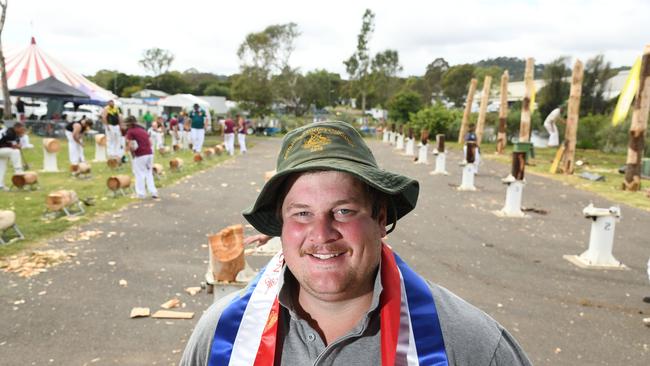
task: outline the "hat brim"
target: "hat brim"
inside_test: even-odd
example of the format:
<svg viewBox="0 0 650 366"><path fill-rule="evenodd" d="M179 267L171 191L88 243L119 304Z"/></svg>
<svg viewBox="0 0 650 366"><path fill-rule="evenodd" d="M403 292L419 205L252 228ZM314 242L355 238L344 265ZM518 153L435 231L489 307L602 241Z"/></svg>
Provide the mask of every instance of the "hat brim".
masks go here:
<svg viewBox="0 0 650 366"><path fill-rule="evenodd" d="M416 204L419 192L419 183L415 180L407 177L382 170L374 166L340 158L322 158L308 161L277 173L265 184L253 205L243 212L243 215L252 226L261 233L271 236L281 236L282 224L278 217L276 208L279 191L283 183L291 174L309 171L326 170L339 171L349 173L370 186L388 195L391 199L388 205L387 220L387 226L392 224L412 210Z"/></svg>

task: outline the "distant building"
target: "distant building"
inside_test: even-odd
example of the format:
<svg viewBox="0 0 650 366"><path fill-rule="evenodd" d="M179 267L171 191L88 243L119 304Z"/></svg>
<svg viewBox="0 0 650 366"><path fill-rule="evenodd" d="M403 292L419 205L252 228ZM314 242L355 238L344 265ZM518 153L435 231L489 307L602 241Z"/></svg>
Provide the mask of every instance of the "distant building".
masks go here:
<svg viewBox="0 0 650 366"><path fill-rule="evenodd" d="M162 98L166 98L169 94L163 91L150 89L144 89L130 95L133 98L137 98L145 100L154 100L156 101Z"/></svg>
<svg viewBox="0 0 650 366"><path fill-rule="evenodd" d="M220 116L225 116L229 109L227 105L227 101L225 97L219 96L199 96L199 98L209 103L209 108L213 111L215 115Z"/></svg>

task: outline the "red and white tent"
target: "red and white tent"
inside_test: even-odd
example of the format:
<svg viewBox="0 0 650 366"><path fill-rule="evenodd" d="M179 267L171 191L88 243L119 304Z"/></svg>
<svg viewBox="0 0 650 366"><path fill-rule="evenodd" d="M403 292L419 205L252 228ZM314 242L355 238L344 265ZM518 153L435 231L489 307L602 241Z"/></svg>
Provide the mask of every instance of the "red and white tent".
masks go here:
<svg viewBox="0 0 650 366"><path fill-rule="evenodd" d="M9 90L11 90L33 84L49 77L53 76L60 81L73 87L91 96L91 101L96 104L102 104L118 97L111 92L102 88L79 74L75 73L41 50L36 44L34 37L32 37L30 45L24 49L14 52L5 55L6 70Z"/></svg>

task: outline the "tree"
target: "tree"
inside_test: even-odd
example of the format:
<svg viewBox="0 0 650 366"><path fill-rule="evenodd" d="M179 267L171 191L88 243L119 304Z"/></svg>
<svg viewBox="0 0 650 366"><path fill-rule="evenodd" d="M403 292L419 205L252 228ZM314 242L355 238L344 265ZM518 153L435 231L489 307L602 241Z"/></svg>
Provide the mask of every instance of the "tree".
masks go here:
<svg viewBox="0 0 650 366"><path fill-rule="evenodd" d="M206 87L203 92L203 95L212 96L222 96L228 98L229 98L230 94L230 89L226 86L224 85L220 82L213 82L206 86Z"/></svg>
<svg viewBox="0 0 650 366"><path fill-rule="evenodd" d="M6 72L6 68L2 44L1 39L2 31L4 27L8 2L8 0L0 1L0 7L2 13L0 17L0 69L2 86L2 90L4 97L4 108L3 119L12 119L11 102L9 96L9 92Z"/></svg>
<svg viewBox="0 0 650 366"><path fill-rule="evenodd" d="M364 112L366 108L366 96L368 92L367 87L370 64L370 60L368 44L371 36L374 31L374 14L370 9L366 9L362 18L362 25L361 30L357 37L357 48L354 54L349 58L343 62L349 75L351 82L351 87L355 87L361 93L361 107ZM350 95L357 94L350 90Z"/></svg>
<svg viewBox="0 0 650 366"><path fill-rule="evenodd" d="M493 80L500 80L503 70L500 66L490 66L488 67L475 67L474 72L474 78L476 78L478 82L477 86L477 90L482 89L485 76L491 76ZM492 88L496 88L498 84L495 82L492 83Z"/></svg>
<svg viewBox="0 0 650 366"><path fill-rule="evenodd" d="M421 95L411 90L406 90L396 93L391 99L388 104L389 118L393 119L399 122L409 122L410 114L419 111L422 106Z"/></svg>
<svg viewBox="0 0 650 366"><path fill-rule="evenodd" d="M468 89L468 85L473 76L475 66L468 64L463 64L461 65L456 65L449 68L444 74L441 85L444 96L457 107L461 106L463 103Z"/></svg>
<svg viewBox="0 0 650 366"><path fill-rule="evenodd" d="M449 63L443 58L437 58L428 65L427 65L424 77L424 94L427 104L431 103L431 99L439 100L442 96L442 87L441 85L443 76L449 68Z"/></svg>
<svg viewBox="0 0 650 366"><path fill-rule="evenodd" d="M274 99L275 100L283 104L286 112L291 112L295 115L299 116L305 113L308 106L305 103L304 94L305 84L304 77L299 73L298 69L292 69L291 67L287 66L281 73L272 77L271 82Z"/></svg>
<svg viewBox="0 0 650 366"><path fill-rule="evenodd" d="M563 79L571 74L568 65L569 59L565 56L556 59L546 65L543 74L543 78L545 82L545 86L538 91L536 99L539 106L539 110L542 116L548 115L552 110L561 105L568 100L569 95L570 83Z"/></svg>
<svg viewBox="0 0 650 366"><path fill-rule="evenodd" d="M155 77L167 71L171 65L174 59L174 55L168 50L164 50L159 48L151 48L143 51L143 57L138 63L146 70L150 71L153 75Z"/></svg>
<svg viewBox="0 0 650 366"><path fill-rule="evenodd" d="M618 73L613 70L609 61L605 61L604 56L600 54L588 60L585 65L582 88L580 115L595 114L604 114L607 107L607 103L604 99L604 94L607 81Z"/></svg>
<svg viewBox="0 0 650 366"><path fill-rule="evenodd" d="M399 62L399 55L397 51L388 49L382 52L377 53L374 57L371 63L371 69L372 71L369 78L369 89L375 97L375 104L385 105L389 98L395 91L397 87L397 82L396 77L398 72L402 70L402 67Z"/></svg>
<svg viewBox="0 0 650 366"><path fill-rule="evenodd" d="M443 134L447 135L451 130L454 123L462 118L461 110L455 109L449 109L440 103L435 103L434 105L420 110L418 112L411 116L411 126L417 131L425 129L435 136L435 134Z"/></svg>
<svg viewBox="0 0 650 366"><path fill-rule="evenodd" d="M157 76L158 77L153 78L153 83L157 85L160 90L164 91L169 94L186 93L190 92L191 86L183 77L183 74L177 71L170 71L172 72L167 72Z"/></svg>
<svg viewBox="0 0 650 366"><path fill-rule="evenodd" d="M241 73L233 80L232 91L233 97L251 107L255 114L263 114L269 112L274 95L278 96L285 102L296 103L297 90L286 90L286 88L296 88L298 84L298 72L289 66L289 59L295 47L294 45L295 39L300 35L296 23L288 23L279 25L270 25L261 32L248 34L239 48L237 54L240 59L240 65ZM275 83L270 82L274 74L283 76ZM273 90L274 85L282 90Z"/></svg>
<svg viewBox="0 0 650 366"><path fill-rule="evenodd" d="M342 82L340 76L334 73L329 73L326 69L309 71L304 78L304 100L306 105L313 105L316 109L321 109L327 106L334 106L340 98L340 91L342 88Z"/></svg>

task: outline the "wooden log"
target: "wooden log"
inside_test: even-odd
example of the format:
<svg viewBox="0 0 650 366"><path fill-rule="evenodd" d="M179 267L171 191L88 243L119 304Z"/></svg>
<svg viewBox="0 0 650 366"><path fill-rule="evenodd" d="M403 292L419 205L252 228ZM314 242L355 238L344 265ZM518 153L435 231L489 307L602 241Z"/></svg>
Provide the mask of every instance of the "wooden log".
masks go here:
<svg viewBox="0 0 650 366"><path fill-rule="evenodd" d="M221 155L225 150L225 146L223 144L219 144L214 147L214 148L217 155Z"/></svg>
<svg viewBox="0 0 650 366"><path fill-rule="evenodd" d="M79 174L89 174L91 171L91 166L89 163L85 162L78 163L76 173Z"/></svg>
<svg viewBox="0 0 650 366"><path fill-rule="evenodd" d="M511 173L513 177L517 180L522 181L524 178L524 174L526 159L526 152L512 152L512 164Z"/></svg>
<svg viewBox="0 0 650 366"><path fill-rule="evenodd" d="M79 165L77 164L71 164L69 168L70 172L74 174L77 174L79 170Z"/></svg>
<svg viewBox="0 0 650 366"><path fill-rule="evenodd" d="M195 153L193 156L193 161L197 163L200 163L203 159L202 155L199 153Z"/></svg>
<svg viewBox="0 0 650 366"><path fill-rule="evenodd" d="M645 46L641 62L639 86L633 104L633 109L632 120L629 132L628 149L626 163L626 170L625 179L623 183L623 190L636 191L641 190L641 164L643 156L645 133L647 129L648 119L648 115L650 111L650 44Z"/></svg>
<svg viewBox="0 0 650 366"><path fill-rule="evenodd" d="M445 135L443 134L437 134L436 137L436 143L437 147L436 148L439 153L444 153L445 151Z"/></svg>
<svg viewBox="0 0 650 366"><path fill-rule="evenodd" d="M583 64L580 60L576 60L573 68L570 95L569 99L565 133L565 143L566 149L564 153L562 164L562 169L565 174L573 174L575 165L575 151L577 134L581 93L582 89L583 73L584 69Z"/></svg>
<svg viewBox="0 0 650 366"><path fill-rule="evenodd" d="M487 106L490 94L492 77L487 74L484 79L479 112L477 122L476 131L477 141L477 145L480 146L482 140L487 111Z"/></svg>
<svg viewBox="0 0 650 366"><path fill-rule="evenodd" d="M107 160L107 166L111 169L115 169L119 168L122 163L120 159L118 158L111 158Z"/></svg>
<svg viewBox="0 0 650 366"><path fill-rule="evenodd" d="M183 161L181 158L174 158L169 161L170 169L170 170L175 171L179 170L182 167L184 162Z"/></svg>
<svg viewBox="0 0 650 366"><path fill-rule="evenodd" d="M507 70L505 70L502 75L501 79L500 92L499 122L497 136L497 154L503 154L507 143L507 126L508 104L508 93L507 89L509 78L509 74Z"/></svg>
<svg viewBox="0 0 650 366"><path fill-rule="evenodd" d="M153 174L156 176L160 176L163 174L164 168L162 164L156 163L152 166Z"/></svg>
<svg viewBox="0 0 650 366"><path fill-rule="evenodd" d="M475 142L473 141L467 141L466 144L466 159L467 163L474 163L475 161L476 156L475 151L477 146Z"/></svg>
<svg viewBox="0 0 650 366"><path fill-rule="evenodd" d="M114 192L120 189L124 189L130 187L131 181L131 177L128 175L114 175L116 176L112 176L107 179L107 185L108 189Z"/></svg>
<svg viewBox="0 0 650 366"><path fill-rule="evenodd" d="M60 143L57 139L53 138L45 138L42 140L45 151L46 151L50 153L56 153L60 151Z"/></svg>
<svg viewBox="0 0 650 366"><path fill-rule="evenodd" d="M0 232L5 230L11 227L15 224L16 220L16 215L14 211L6 210L0 210Z"/></svg>
<svg viewBox="0 0 650 366"><path fill-rule="evenodd" d="M243 237L243 225L233 225L227 227L216 234L209 236L209 243L212 255L214 259L221 263L221 268L218 273L214 273L214 277L218 281L234 282L238 273L245 267Z"/></svg>
<svg viewBox="0 0 650 366"><path fill-rule="evenodd" d="M106 146L106 135L104 134L98 134L94 136L96 145L101 146Z"/></svg>
<svg viewBox="0 0 650 366"><path fill-rule="evenodd" d="M469 90L466 99L465 107L462 120L461 127L459 134L458 142L462 144L464 141L465 135L467 132L469 123L469 119L471 112L471 106L473 102L474 95L476 91L477 85L477 79L473 78L470 83Z"/></svg>
<svg viewBox="0 0 650 366"><path fill-rule="evenodd" d="M213 148L206 148L203 153L206 158L212 158L216 153L215 149Z"/></svg>
<svg viewBox="0 0 650 366"><path fill-rule="evenodd" d="M427 145L429 140L429 136L430 134L428 129L424 128L423 128L420 133L421 141L422 145Z"/></svg>
<svg viewBox="0 0 650 366"><path fill-rule="evenodd" d="M163 146L159 148L158 151L160 155L164 156L170 153L171 151L171 149L170 148L166 146Z"/></svg>
<svg viewBox="0 0 650 366"><path fill-rule="evenodd" d="M174 144L173 147L173 151L176 152L180 150L181 146L178 144Z"/></svg>
<svg viewBox="0 0 650 366"><path fill-rule="evenodd" d="M51 211L58 211L75 203L79 201L76 192L69 190L60 190L50 193L46 198L46 207Z"/></svg>
<svg viewBox="0 0 650 366"><path fill-rule="evenodd" d="M527 58L525 68L524 78L525 90L524 99L523 97L522 103L519 140L521 142L529 142L530 138L531 110L531 102L534 85L534 58Z"/></svg>
<svg viewBox="0 0 650 366"><path fill-rule="evenodd" d="M23 188L24 186L37 184L38 178L38 174L33 171L28 171L12 175L12 183L15 187L19 188Z"/></svg>

